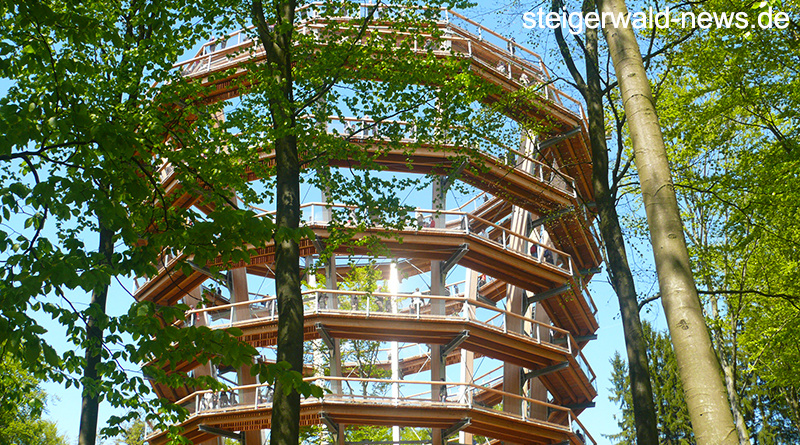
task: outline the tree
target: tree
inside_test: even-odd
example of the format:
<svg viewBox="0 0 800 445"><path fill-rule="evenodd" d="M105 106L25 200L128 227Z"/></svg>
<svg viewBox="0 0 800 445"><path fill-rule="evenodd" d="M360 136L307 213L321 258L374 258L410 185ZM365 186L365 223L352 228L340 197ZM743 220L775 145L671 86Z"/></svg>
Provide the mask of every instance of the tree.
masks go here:
<svg viewBox="0 0 800 445"><path fill-rule="evenodd" d="M649 368L654 384L654 399L656 403L658 424L657 428L658 434L657 443L674 445L695 443L679 376L675 356L667 333L655 331L649 323L643 323L644 337L647 343ZM622 417L617 421L622 432L607 436L617 444L633 445L639 442L633 433L633 413L631 409L632 397L631 386L625 371L626 365L617 352L611 361L613 369L611 380L612 384L610 400L618 404L622 412Z"/></svg>
<svg viewBox="0 0 800 445"><path fill-rule="evenodd" d="M793 410L783 408L784 403L791 405L797 382L787 368L779 371L781 383L769 384L777 363L794 361L792 349L772 347L787 339L797 310L793 296L797 294L792 255L786 256L786 247L798 244L792 230L782 229L795 221L797 184L792 173L797 157L797 79L792 70L798 55L797 48L774 29L713 28L699 31L670 52L662 64L659 83L658 106L667 139L675 142L670 147L680 205L684 212L691 257L710 320L713 343L720 360L740 443L750 443L750 433L761 444L764 428L780 431ZM692 12L743 14L754 24L762 12L785 13L790 19L789 34L797 34L797 2L766 2L752 6L710 1L690 7ZM760 391L773 392L771 396L752 394L756 380ZM772 409L786 414L755 414L760 409ZM751 401L771 400L768 405ZM776 336L764 336L763 332L775 332ZM776 351L782 356L764 357Z"/></svg>
<svg viewBox="0 0 800 445"><path fill-rule="evenodd" d="M0 119L7 131L0 146L3 221L12 232L0 231L0 248L3 264L0 285L0 347L37 376L83 387L80 445L96 442L98 402L104 399L116 406L139 407L147 403L144 378L128 376L122 361L139 362L170 353L173 359L197 355L186 338L208 343L202 357L239 362L254 350L230 337L193 329L179 330L163 326L181 318L180 312L143 302L121 317L108 318L106 306L111 280L129 275L150 276L166 245L202 260L237 248L242 256L243 239L258 240L272 233L268 222L253 219L254 213L224 205L230 201L229 185L246 191L234 154L225 159L204 157L201 150L175 150L176 146L193 147L224 143L225 133L188 130L194 128L213 128L215 108L209 104L181 102L188 96L202 94L201 86L175 82L181 76L172 69L172 61L207 34L193 23L215 10L201 2L187 9L182 2L2 2L3 58L0 72L13 83L0 101ZM164 160L174 167L183 184L216 208L208 217L166 204L170 199L159 177ZM64 325L69 340L86 354L82 357L70 350L60 356L42 337L45 332L31 313L52 317ZM91 294L91 304L84 310L76 310L73 291ZM95 246L85 241L92 232L100 238Z"/></svg>
<svg viewBox="0 0 800 445"><path fill-rule="evenodd" d="M738 441L725 388L721 378L721 370L710 339L695 285L663 139L658 122L651 91L635 36L630 26L612 24L610 18L629 14L623 0L603 0L598 4L603 20L603 29L619 82L640 181L659 281L660 293L677 359L697 443L734 443Z"/></svg>
<svg viewBox="0 0 800 445"><path fill-rule="evenodd" d="M145 423L141 418L137 418L123 425L124 430L120 436L116 440L116 445L143 445L146 437L146 427Z"/></svg>
<svg viewBox="0 0 800 445"><path fill-rule="evenodd" d="M3 354L3 360L0 360L0 392L3 396L0 406L0 445L67 445L68 441L64 436L59 435L55 423L42 418L45 408L47 396L39 387L39 381L21 367L18 361L13 358Z"/></svg>
<svg viewBox="0 0 800 445"><path fill-rule="evenodd" d="M598 44L598 29L586 27L585 40L579 44L585 67L585 77L580 73L560 27L554 30L559 49L576 86L586 102L592 155L592 185L599 218L599 226L606 253L609 275L614 290L618 297L628 360L629 381L632 389L631 405L634 416L633 426L637 435L637 442L641 444L657 443L656 419L650 373L647 366L647 349L639 312L638 300L635 285L627 257L622 230L616 208L619 182L626 173L627 165L620 170L623 146L620 142L615 169L610 171L608 148L606 141L606 124L603 100L613 87L602 88ZM596 7L594 2L583 2L582 14L593 13ZM558 13L564 5L562 0L553 0L552 11ZM609 184L609 173L612 177L612 184ZM622 128L616 130L621 133Z"/></svg>
<svg viewBox="0 0 800 445"><path fill-rule="evenodd" d="M300 184L302 172L313 171L309 180L325 192L328 201L359 206L358 227L346 227L350 211L334 213L330 249L345 241L354 233L372 225L401 227L410 219L395 192L420 181L384 178L369 171L386 169L376 161L382 150L372 153L352 144L353 140L383 140L389 147L407 150L424 143L440 147L444 135L467 155L469 122L474 115L469 104L485 93L474 78L464 75L463 61L437 59L433 49L440 49L442 32L432 22L439 14L437 1L420 10L414 2L396 2L390 8L378 3L362 16L356 3L331 4L300 9L295 1L275 2L267 6L257 0L248 4L248 16L241 17L242 25L253 23L258 47L264 51L265 63L250 65L246 82L248 90L245 106L228 114L227 124L246 131L241 139L246 144L266 140L275 154L275 170L265 171L263 177L274 177L276 267L275 272L279 314L277 360L289 363L294 373L302 370L303 316L300 282L298 239L312 235L300 227ZM278 382L272 413L271 445L285 445L298 443L300 395ZM342 121L348 112L372 117L354 131L329 134L327 125L331 115ZM344 161L355 179L351 180L328 167ZM370 24L379 19L393 24L377 32L370 31ZM410 133L415 142L410 148L399 143ZM412 122L414 127L392 121ZM317 25L309 30L309 22Z"/></svg>

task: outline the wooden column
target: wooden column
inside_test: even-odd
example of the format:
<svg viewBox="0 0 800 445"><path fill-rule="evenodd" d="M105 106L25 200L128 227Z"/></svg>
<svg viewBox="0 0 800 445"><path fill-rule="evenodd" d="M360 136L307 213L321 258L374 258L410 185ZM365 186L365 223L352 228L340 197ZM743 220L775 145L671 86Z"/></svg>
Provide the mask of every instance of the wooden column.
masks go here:
<svg viewBox="0 0 800 445"><path fill-rule="evenodd" d="M232 303L236 303L249 301L249 295L246 268L239 268L229 271L229 283ZM245 365L237 369L237 382L239 386L252 385L258 383L257 377L250 374L251 366ZM251 316L251 308L247 305L241 305L234 308L231 315L233 322L250 320ZM255 388L248 390L240 390L238 395L239 399L239 404L255 406L257 392ZM261 433L259 429L258 431L246 431L244 437L244 445L261 445Z"/></svg>
<svg viewBox="0 0 800 445"><path fill-rule="evenodd" d="M202 300L203 286L200 286L191 290L184 298L184 303L195 309ZM206 376L216 377L216 373L214 367L209 361L196 367L192 371L195 377ZM194 326L208 326L207 313L203 312L198 314L193 314L191 322ZM223 445L220 438L214 437L197 445Z"/></svg>
<svg viewBox="0 0 800 445"><path fill-rule="evenodd" d="M532 379L528 382L530 398L547 402L547 390L538 377ZM541 420L547 420L548 414L548 410L546 407L532 403L530 413L531 418ZM550 324L550 320L545 311L537 303L533 303L533 319L549 325ZM543 331L542 331L542 335L550 335Z"/></svg>
<svg viewBox="0 0 800 445"><path fill-rule="evenodd" d="M466 383L474 383L474 364L475 352L465 349L461 349L461 366L460 381ZM467 299L473 301L477 301L477 284L479 273L470 269L466 269L464 288ZM476 307L466 304L462 310L462 316L466 319L474 319ZM459 443L468 445L473 443L473 434L461 431L459 433ZM462 399L464 403L471 403L473 395L471 387L464 387L463 392Z"/></svg>
<svg viewBox="0 0 800 445"><path fill-rule="evenodd" d="M524 395L521 384L522 369L519 365L504 363L504 391L511 394ZM522 315L524 308L524 290L512 285L507 285L506 309L513 314ZM527 220L527 212L515 206L511 215L510 232L517 235L524 234ZM522 399L503 396L503 411L518 415L522 413ZM523 333L523 324L521 319L507 315L505 321L508 332ZM527 243L517 237L509 237L506 248L518 252L524 252ZM516 162L515 157L512 152L509 156L509 163Z"/></svg>

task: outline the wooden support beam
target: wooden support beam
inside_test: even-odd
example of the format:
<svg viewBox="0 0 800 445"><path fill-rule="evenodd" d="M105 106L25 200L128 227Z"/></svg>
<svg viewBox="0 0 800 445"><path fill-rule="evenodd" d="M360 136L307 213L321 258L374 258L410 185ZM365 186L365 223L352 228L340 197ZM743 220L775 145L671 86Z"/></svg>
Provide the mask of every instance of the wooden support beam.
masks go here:
<svg viewBox="0 0 800 445"><path fill-rule="evenodd" d="M577 126L571 130L559 135L553 137L542 142L537 144L537 150L545 149L558 143L575 135L579 134L582 130L581 126Z"/></svg>
<svg viewBox="0 0 800 445"><path fill-rule="evenodd" d="M447 191L457 179L461 177L461 173L463 172L465 168L468 164L468 161L464 160L456 168L452 170L451 174L446 177L441 178L441 189L443 193Z"/></svg>
<svg viewBox="0 0 800 445"><path fill-rule="evenodd" d="M464 257L469 250L469 243L464 243L459 246L457 251L449 258L441 263L440 268L440 272L444 277L449 271L460 259Z"/></svg>
<svg viewBox="0 0 800 445"><path fill-rule="evenodd" d="M324 251L326 245L324 241L318 236L316 236L312 241L314 248L320 253Z"/></svg>
<svg viewBox="0 0 800 445"><path fill-rule="evenodd" d="M338 423L336 423L327 413L323 412L319 414L321 420L328 428L334 436L338 436L340 431L340 427Z"/></svg>
<svg viewBox="0 0 800 445"><path fill-rule="evenodd" d="M442 430L442 439L445 440L451 436L457 433L472 424L471 418L465 418L455 423L450 427Z"/></svg>
<svg viewBox="0 0 800 445"><path fill-rule="evenodd" d="M602 270L602 266L598 266L600 267L596 267L587 269L583 269L579 270L579 274L582 276L592 275L600 273Z"/></svg>
<svg viewBox="0 0 800 445"><path fill-rule="evenodd" d="M480 294L476 294L476 299L482 303L492 306L496 307L497 303L494 301Z"/></svg>
<svg viewBox="0 0 800 445"><path fill-rule="evenodd" d="M532 303L536 303L561 294L571 289L571 285L569 283L564 285L539 293L529 298L525 292L524 299L524 311Z"/></svg>
<svg viewBox="0 0 800 445"><path fill-rule="evenodd" d="M582 410L588 408L594 408L597 404L593 401L589 402L579 404L565 405L565 408L568 408L574 411L578 410Z"/></svg>
<svg viewBox="0 0 800 445"><path fill-rule="evenodd" d="M559 218L562 216L575 212L575 208L572 206L567 206L555 212L552 212L544 216L538 218L530 223L530 229L533 229L543 224L547 223L551 221Z"/></svg>
<svg viewBox="0 0 800 445"><path fill-rule="evenodd" d="M227 276L220 273L215 273L211 271L206 267L201 267L192 261L190 260L186 262L191 268L197 272L207 276L212 279L219 282L224 283L230 290L230 284Z"/></svg>
<svg viewBox="0 0 800 445"><path fill-rule="evenodd" d="M573 337L576 342L581 342L595 340L598 338L597 334L590 334L592 335L578 336L573 336ZM563 338L556 338L552 340L553 345L554 344L562 344L566 343L566 337L561 337Z"/></svg>

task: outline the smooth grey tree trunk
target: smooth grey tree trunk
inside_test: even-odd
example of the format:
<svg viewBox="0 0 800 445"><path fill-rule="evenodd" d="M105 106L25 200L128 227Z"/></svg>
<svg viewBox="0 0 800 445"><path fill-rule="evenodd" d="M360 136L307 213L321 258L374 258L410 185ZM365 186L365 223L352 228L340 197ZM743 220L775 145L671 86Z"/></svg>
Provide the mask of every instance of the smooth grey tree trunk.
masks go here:
<svg viewBox="0 0 800 445"><path fill-rule="evenodd" d="M628 15L624 0L600 0L598 5L603 21L603 32L607 41L621 92L638 170L659 283L661 298L668 324L696 440L698 444L718 445L737 444L738 440L719 363L713 348L694 281L677 201L668 163L663 137L658 121L651 89L634 32L629 26L616 28L610 19L611 15Z"/></svg>

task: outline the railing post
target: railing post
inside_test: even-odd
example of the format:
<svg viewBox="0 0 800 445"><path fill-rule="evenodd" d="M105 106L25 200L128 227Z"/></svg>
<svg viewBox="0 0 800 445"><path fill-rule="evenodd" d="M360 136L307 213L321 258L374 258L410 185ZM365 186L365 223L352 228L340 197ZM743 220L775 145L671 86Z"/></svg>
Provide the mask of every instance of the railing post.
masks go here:
<svg viewBox="0 0 800 445"><path fill-rule="evenodd" d="M370 311L371 299L370 295L367 295L367 300L366 305L367 303L366 310L366 316L369 317L370 315Z"/></svg>

